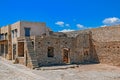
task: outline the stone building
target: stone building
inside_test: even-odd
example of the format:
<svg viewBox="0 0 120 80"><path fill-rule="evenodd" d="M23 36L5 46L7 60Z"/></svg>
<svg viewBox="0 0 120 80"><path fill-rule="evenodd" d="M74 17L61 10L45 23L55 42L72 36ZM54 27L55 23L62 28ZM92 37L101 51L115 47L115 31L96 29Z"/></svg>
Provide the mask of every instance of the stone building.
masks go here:
<svg viewBox="0 0 120 80"><path fill-rule="evenodd" d="M92 43L94 51L94 54L95 52L98 58L98 60L100 63L107 64L116 66L120 66L120 60L119 62L120 58L120 25L115 25L117 26L110 26L98 28L93 29L89 29L80 31L74 31L69 33L65 33L69 36L73 35L71 36L79 35L81 33L87 32L91 31L92 35Z"/></svg>
<svg viewBox="0 0 120 80"><path fill-rule="evenodd" d="M42 66L56 65L67 64L75 64L94 63L100 63L98 62L115 65L120 65L120 64L118 61L120 58L120 54L119 50L120 46L119 47L120 41L119 43L120 39L120 26L112 27L108 27L95 29L91 29L80 31L75 31L66 33L56 32L51 31L49 28L47 28L45 23L34 22L20 21L10 25L0 28L0 56L13 61L13 63L17 63L22 64L30 68L36 68Z"/></svg>

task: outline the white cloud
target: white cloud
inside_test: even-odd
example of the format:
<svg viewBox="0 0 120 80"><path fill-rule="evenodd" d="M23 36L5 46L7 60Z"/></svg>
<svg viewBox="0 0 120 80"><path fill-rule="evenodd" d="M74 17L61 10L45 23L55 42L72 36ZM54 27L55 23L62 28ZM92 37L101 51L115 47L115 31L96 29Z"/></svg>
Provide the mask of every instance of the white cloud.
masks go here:
<svg viewBox="0 0 120 80"><path fill-rule="evenodd" d="M103 23L106 25L115 25L120 24L120 19L116 17L111 17L113 18L107 18L103 20Z"/></svg>
<svg viewBox="0 0 120 80"><path fill-rule="evenodd" d="M79 28L84 28L84 25L78 24L75 25Z"/></svg>
<svg viewBox="0 0 120 80"><path fill-rule="evenodd" d="M55 24L59 26L63 27L65 23L62 21L57 21Z"/></svg>
<svg viewBox="0 0 120 80"><path fill-rule="evenodd" d="M65 26L70 27L70 24L65 24Z"/></svg>
<svg viewBox="0 0 120 80"><path fill-rule="evenodd" d="M64 29L58 32L69 32L74 31L76 30L68 29Z"/></svg>
<svg viewBox="0 0 120 80"><path fill-rule="evenodd" d="M103 25L100 27L107 27L107 25Z"/></svg>

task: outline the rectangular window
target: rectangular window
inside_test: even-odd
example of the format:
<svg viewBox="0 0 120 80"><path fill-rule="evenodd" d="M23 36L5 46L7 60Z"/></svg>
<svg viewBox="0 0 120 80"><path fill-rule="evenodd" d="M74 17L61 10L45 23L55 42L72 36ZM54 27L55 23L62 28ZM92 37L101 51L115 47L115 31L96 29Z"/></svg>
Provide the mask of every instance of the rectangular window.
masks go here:
<svg viewBox="0 0 120 80"><path fill-rule="evenodd" d="M5 39L7 39L8 35L9 34L5 33Z"/></svg>
<svg viewBox="0 0 120 80"><path fill-rule="evenodd" d="M14 30L11 31L12 35L12 38L14 38Z"/></svg>
<svg viewBox="0 0 120 80"><path fill-rule="evenodd" d="M0 35L0 41L1 39L1 33Z"/></svg>
<svg viewBox="0 0 120 80"><path fill-rule="evenodd" d="M30 36L30 28L24 28L25 32L25 36L28 37Z"/></svg>
<svg viewBox="0 0 120 80"><path fill-rule="evenodd" d="M48 47L48 52L47 53L48 57L54 57L54 48L52 47Z"/></svg>
<svg viewBox="0 0 120 80"><path fill-rule="evenodd" d="M3 55L4 51L4 44L1 44L1 52Z"/></svg>
<svg viewBox="0 0 120 80"><path fill-rule="evenodd" d="M19 36L18 35L17 29L15 29L15 37Z"/></svg>
<svg viewBox="0 0 120 80"><path fill-rule="evenodd" d="M1 40L4 40L4 34L1 34Z"/></svg>

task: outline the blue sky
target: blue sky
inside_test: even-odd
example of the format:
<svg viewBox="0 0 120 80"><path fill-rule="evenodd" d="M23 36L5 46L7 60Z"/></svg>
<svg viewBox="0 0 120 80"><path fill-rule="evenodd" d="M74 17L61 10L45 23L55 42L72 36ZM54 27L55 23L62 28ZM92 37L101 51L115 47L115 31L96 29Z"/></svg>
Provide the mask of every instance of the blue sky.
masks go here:
<svg viewBox="0 0 120 80"><path fill-rule="evenodd" d="M47 26L51 28L54 31L63 31L80 30L89 28L102 27L109 25L113 25L118 24L120 23L120 0L0 0L0 26L4 26L8 24L11 24L17 21L22 20L42 22L46 22Z"/></svg>

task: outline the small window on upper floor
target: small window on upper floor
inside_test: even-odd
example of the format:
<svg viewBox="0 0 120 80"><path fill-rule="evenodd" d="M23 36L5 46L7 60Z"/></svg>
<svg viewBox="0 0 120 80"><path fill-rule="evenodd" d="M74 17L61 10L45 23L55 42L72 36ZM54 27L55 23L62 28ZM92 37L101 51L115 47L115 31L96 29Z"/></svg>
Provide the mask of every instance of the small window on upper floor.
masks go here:
<svg viewBox="0 0 120 80"><path fill-rule="evenodd" d="M11 34L12 38L14 38L14 30L12 30L11 32L12 36Z"/></svg>
<svg viewBox="0 0 120 80"><path fill-rule="evenodd" d="M3 40L4 40L4 34L0 34L0 39Z"/></svg>
<svg viewBox="0 0 120 80"><path fill-rule="evenodd" d="M15 37L18 37L18 33L17 29L13 30L15 31Z"/></svg>
<svg viewBox="0 0 120 80"><path fill-rule="evenodd" d="M8 39L8 35L9 34L5 33L5 39Z"/></svg>
<svg viewBox="0 0 120 80"><path fill-rule="evenodd" d="M30 32L31 28L24 28L25 32L25 36L28 37L30 36Z"/></svg>

